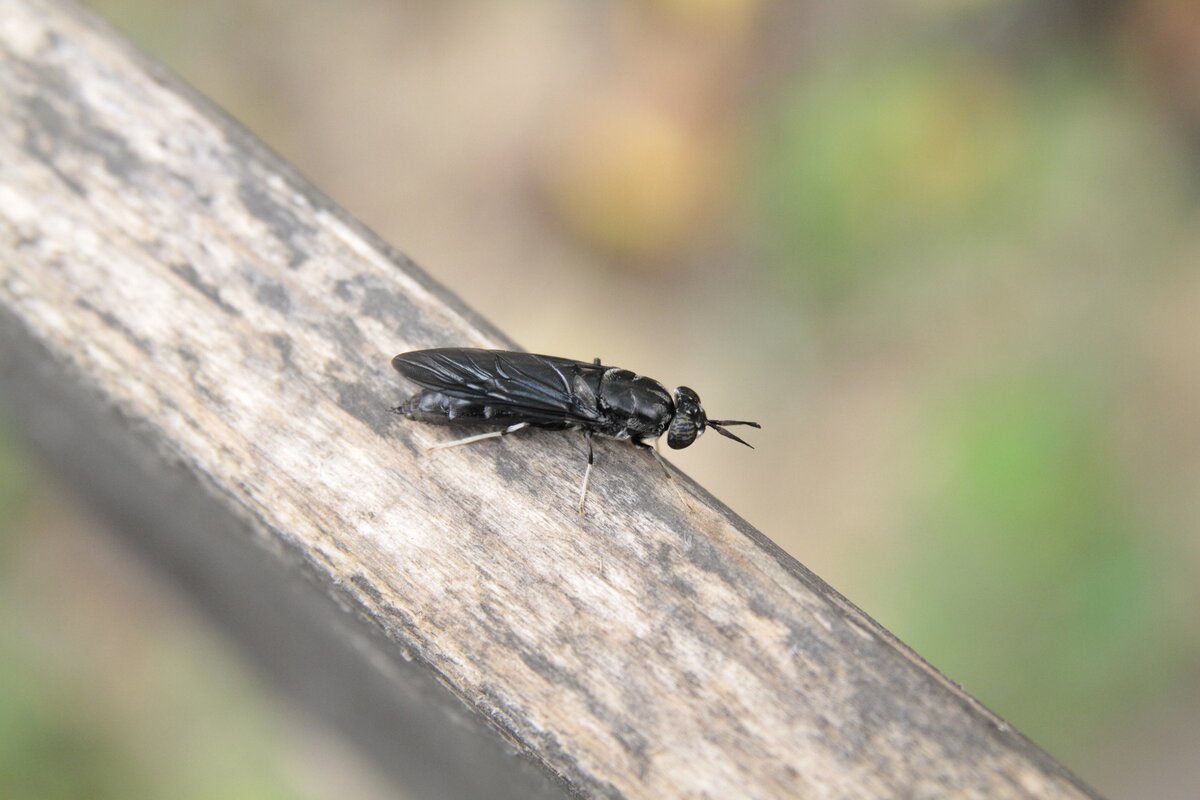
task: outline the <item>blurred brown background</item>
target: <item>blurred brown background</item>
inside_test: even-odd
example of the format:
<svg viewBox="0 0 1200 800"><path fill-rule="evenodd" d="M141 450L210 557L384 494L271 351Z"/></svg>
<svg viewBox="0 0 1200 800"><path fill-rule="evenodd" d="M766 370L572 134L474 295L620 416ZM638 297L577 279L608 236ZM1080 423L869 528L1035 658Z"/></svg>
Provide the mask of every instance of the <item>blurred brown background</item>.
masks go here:
<svg viewBox="0 0 1200 800"><path fill-rule="evenodd" d="M714 437L670 457L741 514L1098 789L1114 797L1194 798L1200 779L1200 295L1200 4L1190 0L613 0L609 2L312 0L98 0L92 7L244 123L328 193L530 350L620 365L698 391L713 415L762 421L753 452ZM0 453L0 780L5 798L294 798L387 796L365 767L280 706L209 630L100 534L9 444Z"/></svg>

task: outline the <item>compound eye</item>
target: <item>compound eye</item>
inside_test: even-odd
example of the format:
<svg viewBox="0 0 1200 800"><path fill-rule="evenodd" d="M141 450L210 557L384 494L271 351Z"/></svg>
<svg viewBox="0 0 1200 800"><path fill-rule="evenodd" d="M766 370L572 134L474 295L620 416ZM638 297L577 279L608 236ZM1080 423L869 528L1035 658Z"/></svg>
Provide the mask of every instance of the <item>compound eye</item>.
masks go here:
<svg viewBox="0 0 1200 800"><path fill-rule="evenodd" d="M677 414L671 423L668 433L668 446L673 449L682 449L693 443L697 435L697 426L691 417L681 414Z"/></svg>

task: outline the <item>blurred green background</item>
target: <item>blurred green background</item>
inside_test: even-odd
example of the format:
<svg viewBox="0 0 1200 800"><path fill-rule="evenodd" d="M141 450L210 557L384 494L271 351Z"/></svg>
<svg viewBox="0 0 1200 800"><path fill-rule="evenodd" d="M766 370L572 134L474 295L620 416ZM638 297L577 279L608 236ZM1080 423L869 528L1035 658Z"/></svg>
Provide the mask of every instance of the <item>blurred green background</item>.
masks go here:
<svg viewBox="0 0 1200 800"><path fill-rule="evenodd" d="M754 453L709 442L671 457L745 517L1103 793L1116 797L1194 798L1200 766L1200 236L1200 4L1191 0L617 0L576 4L538 0L184 2L104 0L90 4L134 41L227 109L327 192L530 350L609 362L698 390L713 414L764 422ZM5 798L386 797L367 769L285 709L183 605L130 562L7 443L0 452L0 780Z"/></svg>

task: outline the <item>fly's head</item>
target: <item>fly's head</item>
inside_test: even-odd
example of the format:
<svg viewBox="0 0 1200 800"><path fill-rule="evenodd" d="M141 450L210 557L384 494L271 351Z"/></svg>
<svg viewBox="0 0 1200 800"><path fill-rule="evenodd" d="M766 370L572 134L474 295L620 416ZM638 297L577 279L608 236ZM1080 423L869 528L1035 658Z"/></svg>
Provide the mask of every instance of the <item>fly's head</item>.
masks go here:
<svg viewBox="0 0 1200 800"><path fill-rule="evenodd" d="M724 436L752 448L747 442L726 430L724 426L737 425L746 425L758 428L762 427L755 422L732 420L714 420L708 419L695 391L687 387L682 386L677 388L674 394L675 413L668 430L668 446L673 449L681 449L690 445L703 433L706 427L711 427Z"/></svg>
<svg viewBox="0 0 1200 800"><path fill-rule="evenodd" d="M668 430L668 446L673 449L682 449L693 443L698 436L702 434L707 422L705 413L698 396L691 388L680 386L674 392L675 413Z"/></svg>

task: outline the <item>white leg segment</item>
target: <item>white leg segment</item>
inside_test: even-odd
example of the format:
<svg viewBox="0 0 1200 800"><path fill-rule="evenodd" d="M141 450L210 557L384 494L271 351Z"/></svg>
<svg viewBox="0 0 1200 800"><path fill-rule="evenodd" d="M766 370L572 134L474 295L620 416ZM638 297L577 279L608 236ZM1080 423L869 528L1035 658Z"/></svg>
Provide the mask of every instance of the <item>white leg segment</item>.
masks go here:
<svg viewBox="0 0 1200 800"><path fill-rule="evenodd" d="M578 512L580 516L584 515L585 502L588 490L591 470L592 471L593 463L588 463L584 474L579 502Z"/></svg>
<svg viewBox="0 0 1200 800"><path fill-rule="evenodd" d="M430 451L464 445L491 438L500 437L524 428L529 426L529 423L518 423L501 430L488 432L467 437L462 439L431 445L425 448L427 452Z"/></svg>
<svg viewBox="0 0 1200 800"><path fill-rule="evenodd" d="M587 449L587 464L581 490L578 512L580 516L584 515L585 502L589 484L590 474L592 470L594 458L594 454L591 436L591 432L585 429L583 433ZM599 358L595 361L599 364Z"/></svg>

